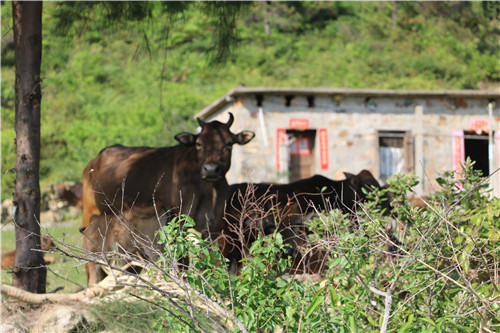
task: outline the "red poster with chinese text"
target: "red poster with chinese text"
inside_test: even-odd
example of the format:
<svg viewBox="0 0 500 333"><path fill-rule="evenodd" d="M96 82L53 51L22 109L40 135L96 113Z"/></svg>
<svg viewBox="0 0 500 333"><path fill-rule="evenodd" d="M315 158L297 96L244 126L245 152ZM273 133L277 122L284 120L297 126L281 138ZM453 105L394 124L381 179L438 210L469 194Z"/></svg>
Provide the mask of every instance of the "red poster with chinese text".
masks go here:
<svg viewBox="0 0 500 333"><path fill-rule="evenodd" d="M462 172L462 163L464 162L465 158L464 135L464 130L456 129L452 131L452 145L453 153L452 151L453 163L453 169L455 172L455 179L459 179ZM461 187L461 184L456 184L460 187Z"/></svg>
<svg viewBox="0 0 500 333"><path fill-rule="evenodd" d="M295 118L291 118L289 121L289 128L292 129L309 129L309 120L307 119Z"/></svg>
<svg viewBox="0 0 500 333"><path fill-rule="evenodd" d="M276 134L276 168L279 172L281 170L280 159L280 146L285 143L286 139L286 129L284 128L278 128Z"/></svg>
<svg viewBox="0 0 500 333"><path fill-rule="evenodd" d="M320 166L321 170L327 170L329 167L328 143L328 133L326 128L320 128L318 133L319 137L319 142L320 162Z"/></svg>

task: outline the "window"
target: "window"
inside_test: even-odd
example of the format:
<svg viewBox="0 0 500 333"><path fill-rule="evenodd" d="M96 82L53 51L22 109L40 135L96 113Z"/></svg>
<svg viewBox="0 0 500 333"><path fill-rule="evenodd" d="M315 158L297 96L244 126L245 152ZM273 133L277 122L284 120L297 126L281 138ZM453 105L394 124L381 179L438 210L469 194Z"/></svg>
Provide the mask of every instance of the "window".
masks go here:
<svg viewBox="0 0 500 333"><path fill-rule="evenodd" d="M392 175L400 173L405 174L413 171L413 141L410 132L400 131L379 131L379 150L380 172L380 179L384 182Z"/></svg>
<svg viewBox="0 0 500 333"><path fill-rule="evenodd" d="M310 139L306 137L301 137L303 138L298 138L291 143L290 146L290 154L293 155L305 155L310 154L310 143L309 141Z"/></svg>

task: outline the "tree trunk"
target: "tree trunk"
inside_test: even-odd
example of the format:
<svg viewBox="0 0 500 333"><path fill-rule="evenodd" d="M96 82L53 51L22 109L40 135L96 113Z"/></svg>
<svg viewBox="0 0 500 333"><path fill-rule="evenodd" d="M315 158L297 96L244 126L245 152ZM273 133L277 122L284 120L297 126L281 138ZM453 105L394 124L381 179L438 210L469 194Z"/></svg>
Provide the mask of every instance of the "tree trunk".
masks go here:
<svg viewBox="0 0 500 333"><path fill-rule="evenodd" d="M42 49L42 2L30 2L12 1L15 56L15 103L16 109L15 122L17 155L16 166L16 178L14 198L15 210L14 216L16 231L16 254L13 269L13 286L28 291L38 293L45 293L46 287L46 270L41 249L39 220L40 210L39 164L40 156L40 116L41 94L41 80L40 76Z"/></svg>
<svg viewBox="0 0 500 333"><path fill-rule="evenodd" d="M264 8L264 18L265 34L268 35L270 34L270 30L269 15L269 11L268 7L269 5L269 1L265 1L263 2Z"/></svg>
<svg viewBox="0 0 500 333"><path fill-rule="evenodd" d="M393 6L391 22L391 32L393 31L396 25L397 21L397 15L399 7L399 5L398 1L393 1Z"/></svg>

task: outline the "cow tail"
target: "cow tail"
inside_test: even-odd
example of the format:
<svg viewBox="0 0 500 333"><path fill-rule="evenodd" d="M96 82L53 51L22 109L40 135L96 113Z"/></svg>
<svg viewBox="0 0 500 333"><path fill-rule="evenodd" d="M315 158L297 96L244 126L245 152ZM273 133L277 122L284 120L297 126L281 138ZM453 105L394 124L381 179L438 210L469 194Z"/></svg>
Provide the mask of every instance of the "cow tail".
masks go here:
<svg viewBox="0 0 500 333"><path fill-rule="evenodd" d="M85 230L90 223L90 219L92 215L100 215L95 198L95 190L92 185L92 178L94 177L93 170L89 166L93 163L89 163L89 165L85 168L82 179L83 189L83 204L82 223L81 230Z"/></svg>

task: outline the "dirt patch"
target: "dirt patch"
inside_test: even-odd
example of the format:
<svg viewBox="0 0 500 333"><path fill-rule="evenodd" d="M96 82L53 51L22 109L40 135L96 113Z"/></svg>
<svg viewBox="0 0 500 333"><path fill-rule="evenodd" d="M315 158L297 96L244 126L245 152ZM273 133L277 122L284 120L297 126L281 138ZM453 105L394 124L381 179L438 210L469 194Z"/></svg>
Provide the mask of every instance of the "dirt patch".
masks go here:
<svg viewBox="0 0 500 333"><path fill-rule="evenodd" d="M35 306L9 299L10 300L2 300L1 311L0 309L1 321L1 327L0 331L4 333L11 332L33 332L37 330L36 326L42 323L41 319L43 315L49 313L62 306L59 304L44 304L39 306ZM68 304L64 306L68 313L73 313L77 314L86 313L90 313L91 308L89 305L76 303L77 304ZM48 331L45 328L44 331Z"/></svg>

